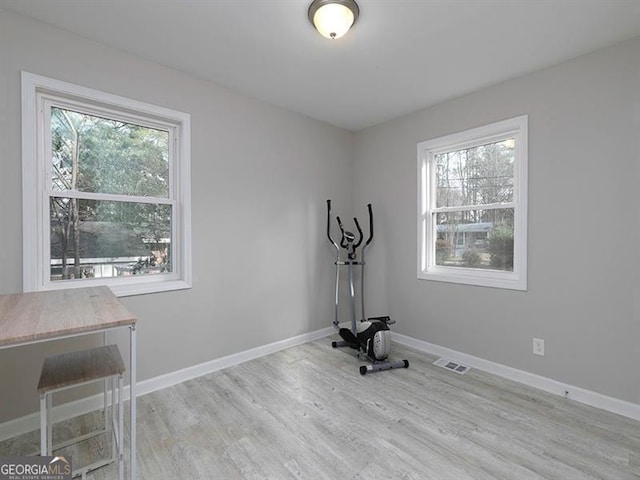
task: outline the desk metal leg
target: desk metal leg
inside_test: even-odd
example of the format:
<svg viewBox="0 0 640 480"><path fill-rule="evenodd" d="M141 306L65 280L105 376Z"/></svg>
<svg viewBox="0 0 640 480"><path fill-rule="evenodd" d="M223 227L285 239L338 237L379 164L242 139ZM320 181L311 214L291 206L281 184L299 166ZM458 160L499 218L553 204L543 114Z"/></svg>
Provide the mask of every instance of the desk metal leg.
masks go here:
<svg viewBox="0 0 640 480"><path fill-rule="evenodd" d="M136 324L129 326L130 330L130 480L136 480L137 476L136 445L136 367Z"/></svg>
<svg viewBox="0 0 640 480"><path fill-rule="evenodd" d="M41 452L41 456L47 456L47 437L48 433L47 424L47 397L45 393L40 393L40 416Z"/></svg>
<svg viewBox="0 0 640 480"><path fill-rule="evenodd" d="M124 413L123 409L124 405L123 402L123 375L118 375L118 426L119 438L117 443L118 449L118 465L119 473L118 480L124 480L124 455L125 457L124 448ZM115 401L112 406L112 410L115 409Z"/></svg>

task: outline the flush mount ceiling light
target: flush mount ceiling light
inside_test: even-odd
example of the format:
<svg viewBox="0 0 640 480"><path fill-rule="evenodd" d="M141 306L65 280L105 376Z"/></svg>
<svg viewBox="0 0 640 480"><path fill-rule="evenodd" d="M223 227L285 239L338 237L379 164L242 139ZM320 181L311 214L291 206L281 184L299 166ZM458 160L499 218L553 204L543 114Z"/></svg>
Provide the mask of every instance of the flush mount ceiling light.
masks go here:
<svg viewBox="0 0 640 480"><path fill-rule="evenodd" d="M354 0L313 0L308 9L308 18L321 35L330 39L336 39L345 35L356 21L359 15L359 8L357 4Z"/></svg>

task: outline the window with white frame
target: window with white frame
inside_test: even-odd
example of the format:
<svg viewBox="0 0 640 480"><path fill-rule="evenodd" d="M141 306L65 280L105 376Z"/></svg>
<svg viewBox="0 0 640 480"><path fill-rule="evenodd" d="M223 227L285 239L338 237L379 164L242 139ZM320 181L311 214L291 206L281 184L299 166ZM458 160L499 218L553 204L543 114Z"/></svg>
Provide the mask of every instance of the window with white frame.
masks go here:
<svg viewBox="0 0 640 480"><path fill-rule="evenodd" d="M188 114L36 75L22 72L23 152L23 245L24 291L33 291L108 284L119 296L189 288L191 283L190 225L190 118Z"/></svg>
<svg viewBox="0 0 640 480"><path fill-rule="evenodd" d="M430 280L523 290L527 289L527 153L528 117L524 115L477 128L419 143L418 150L418 278Z"/></svg>

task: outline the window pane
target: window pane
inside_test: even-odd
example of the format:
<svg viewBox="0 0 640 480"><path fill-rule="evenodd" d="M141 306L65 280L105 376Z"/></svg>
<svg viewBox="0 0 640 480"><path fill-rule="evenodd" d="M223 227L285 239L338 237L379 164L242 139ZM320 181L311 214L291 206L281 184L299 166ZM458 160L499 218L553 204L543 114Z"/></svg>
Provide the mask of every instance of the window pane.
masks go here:
<svg viewBox="0 0 640 480"><path fill-rule="evenodd" d="M51 254L50 277L52 281L76 278L92 278L163 274L172 272L171 253L171 239L172 207L168 205L74 199L63 197L50 197L50 222Z"/></svg>
<svg viewBox="0 0 640 480"><path fill-rule="evenodd" d="M435 155L436 207L457 206L484 205L509 202L513 202L514 194L513 181L515 153L515 142L513 138L503 141Z"/></svg>
<svg viewBox="0 0 640 480"><path fill-rule="evenodd" d="M477 210L441 213L436 213L436 238L435 242L436 265L508 271L513 271L514 240L513 233L513 223L514 209L501 209Z"/></svg>
<svg viewBox="0 0 640 480"><path fill-rule="evenodd" d="M52 168L52 190L57 191L76 190L86 192L158 197L169 198L169 136L168 132L55 107L51 107Z"/></svg>

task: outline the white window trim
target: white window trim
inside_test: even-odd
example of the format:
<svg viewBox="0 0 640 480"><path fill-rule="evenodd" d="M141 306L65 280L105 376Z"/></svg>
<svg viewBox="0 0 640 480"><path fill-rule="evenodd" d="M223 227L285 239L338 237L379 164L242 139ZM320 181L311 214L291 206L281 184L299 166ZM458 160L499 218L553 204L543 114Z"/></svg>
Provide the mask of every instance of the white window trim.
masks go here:
<svg viewBox="0 0 640 480"><path fill-rule="evenodd" d="M185 113L22 71L22 138L23 238L23 292L107 285L119 296L125 296L191 288L192 280L190 184L190 115ZM45 195L47 166L38 163L44 156L45 139L39 138L39 130L44 132L40 112L39 98L48 95L63 99L70 103L77 102L93 104L102 109L112 109L121 118L129 115L139 124L138 115L162 125L172 125L175 140L169 148L175 148L178 161L174 163L172 173L173 201L177 203L173 224L174 246L174 273L166 275L67 280L58 282L50 281L49 262L49 234L48 219L44 215L48 210L48 195ZM140 200L133 196L132 201Z"/></svg>
<svg viewBox="0 0 640 480"><path fill-rule="evenodd" d="M519 290L527 291L527 229L528 115L523 115L488 125L418 143L417 147L418 169L418 265L417 275L419 279ZM512 272L456 267L437 266L435 260L435 242L430 241L436 233L431 208L436 194L431 191L431 171L430 164L435 155L448 151L457 150L484 143L515 137L516 141L514 179L514 202L504 205L514 209L514 263ZM430 200L426 195L434 195Z"/></svg>

